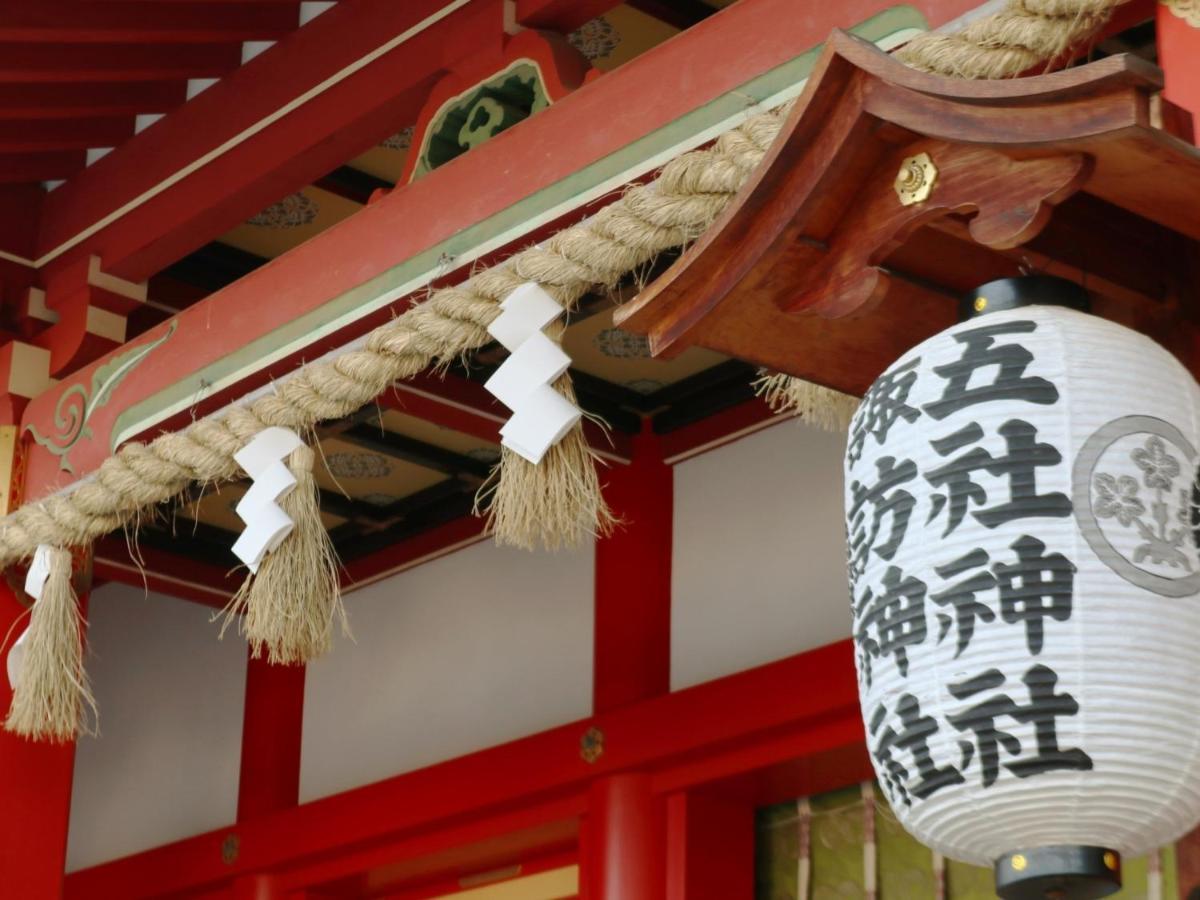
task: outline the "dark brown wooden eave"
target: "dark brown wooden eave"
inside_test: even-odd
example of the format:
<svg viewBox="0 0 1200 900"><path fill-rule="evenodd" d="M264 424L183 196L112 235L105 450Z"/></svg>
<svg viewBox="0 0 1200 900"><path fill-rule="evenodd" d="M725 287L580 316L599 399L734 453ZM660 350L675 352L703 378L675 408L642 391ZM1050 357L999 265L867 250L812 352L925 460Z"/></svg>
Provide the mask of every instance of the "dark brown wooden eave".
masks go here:
<svg viewBox="0 0 1200 900"><path fill-rule="evenodd" d="M1166 119L1178 133L1154 126L1162 82L1159 70L1135 57L1116 56L1085 66L1036 77L994 82L948 79L917 72L851 35L835 33L763 164L709 231L666 272L617 313L622 327L648 335L655 355L673 355L688 346L701 345L850 392L861 392L893 358L954 320L953 296L982 282L1032 267L1083 280L1096 297L1096 311L1153 335L1191 364L1197 341L1190 290L1200 272L1200 151L1181 138L1191 125L1168 108ZM941 174L928 201L902 208L891 185L902 162L920 152L930 153ZM1147 279L1137 266L1112 257L1147 247L1143 266L1161 269L1161 278Z"/></svg>

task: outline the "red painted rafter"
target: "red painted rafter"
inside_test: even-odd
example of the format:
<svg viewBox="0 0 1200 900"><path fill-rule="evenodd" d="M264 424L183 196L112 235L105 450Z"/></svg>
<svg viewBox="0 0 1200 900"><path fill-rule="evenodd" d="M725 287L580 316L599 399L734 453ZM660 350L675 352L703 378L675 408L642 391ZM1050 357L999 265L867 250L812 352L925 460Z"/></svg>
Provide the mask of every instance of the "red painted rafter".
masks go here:
<svg viewBox="0 0 1200 900"><path fill-rule="evenodd" d="M269 5L297 6L302 0L203 0L203 4L213 6L238 5ZM106 5L111 3L128 2L142 2L153 3L157 6L190 5L195 5L198 0L77 0L80 4L95 5Z"/></svg>
<svg viewBox="0 0 1200 900"><path fill-rule="evenodd" d="M662 435L662 441L664 457L673 464L693 455L710 450L784 420L773 412L763 400L754 398Z"/></svg>
<svg viewBox="0 0 1200 900"><path fill-rule="evenodd" d="M738 786L752 802L766 802L847 783L867 773L851 644L846 641L500 746L237 825L241 854L230 866L222 862L220 847L230 830L222 829L67 876L66 898L120 897L130 900L215 888L246 872L279 872L292 890L384 865L395 866L480 839L478 824L507 819L510 832L582 813L588 785L596 778L631 769L651 772L655 792L667 793L720 782ZM579 755L579 738L592 725L605 732L605 753L592 765ZM781 774L778 781L758 776L768 770Z"/></svg>
<svg viewBox="0 0 1200 900"><path fill-rule="evenodd" d="M121 583L190 600L219 610L224 608L241 583L243 573L233 572L179 555L130 543L121 535L109 535L94 545L93 568L96 579ZM177 526L181 540L186 539L186 522L180 521Z"/></svg>
<svg viewBox="0 0 1200 900"><path fill-rule="evenodd" d="M25 120L0 120L0 153L50 151L104 147L114 147L134 133L134 120L132 116L124 117L96 117L69 119Z"/></svg>
<svg viewBox="0 0 1200 900"><path fill-rule="evenodd" d="M120 2L93 3L76 0L10 0L0 6L0 42L73 43L120 43L124 42L201 43L277 39L298 26L297 6L274 3L253 3L223 4L203 2L172 3Z"/></svg>
<svg viewBox="0 0 1200 900"><path fill-rule="evenodd" d="M0 84L0 121L11 119L54 119L84 116L116 116L166 112L183 103L186 95L186 85L182 82L161 81L138 83L60 84Z"/></svg>
<svg viewBox="0 0 1200 900"><path fill-rule="evenodd" d="M369 584L485 539L486 520L481 517L468 515L435 527L372 554L342 563L343 583L348 589Z"/></svg>
<svg viewBox="0 0 1200 900"><path fill-rule="evenodd" d="M241 44L203 44L178 46L128 43L94 45L61 43L40 45L24 43L0 42L0 84L26 84L82 82L132 82L221 76L238 67L241 61Z"/></svg>
<svg viewBox="0 0 1200 900"><path fill-rule="evenodd" d="M34 184L0 185L0 210L22 210L22 215L8 214L0 217L0 248L11 253L26 255L32 248L38 212L44 197L42 185ZM6 264L9 268L0 267L0 284L14 293L9 296L16 295L32 282L32 273L27 269ZM0 172L6 160L18 158L0 156Z"/></svg>
<svg viewBox="0 0 1200 900"><path fill-rule="evenodd" d="M193 559L185 555L148 547L131 547L123 537L114 535L102 539L95 544L94 569L97 578L170 595L221 610L237 590L246 574L244 569L225 569ZM393 575L484 539L485 522L483 518L468 515L432 528L370 554L347 561L340 568L343 588L348 591ZM177 525L180 537L186 539L187 523L181 519ZM230 534L230 545L236 536Z"/></svg>
<svg viewBox="0 0 1200 900"><path fill-rule="evenodd" d="M84 168L86 157L84 150L45 153L0 154L0 183L21 184L46 180L63 179Z"/></svg>
<svg viewBox="0 0 1200 900"><path fill-rule="evenodd" d="M485 52L489 42L502 40L500 0L477 0L437 22L267 127L260 124L280 109L447 6L447 0L364 0L334 7L173 112L153 128L135 136L105 160L105 171L90 170L50 196L43 220L40 255L51 252L104 217L192 165L207 152L236 139L232 147L163 194L147 201L98 234L93 243L103 245L107 271L138 282L233 226L282 195L316 179L414 119L431 84L458 55ZM70 258L95 252L86 242L50 263L46 276L49 284ZM172 52L208 50L202 46L166 48Z"/></svg>

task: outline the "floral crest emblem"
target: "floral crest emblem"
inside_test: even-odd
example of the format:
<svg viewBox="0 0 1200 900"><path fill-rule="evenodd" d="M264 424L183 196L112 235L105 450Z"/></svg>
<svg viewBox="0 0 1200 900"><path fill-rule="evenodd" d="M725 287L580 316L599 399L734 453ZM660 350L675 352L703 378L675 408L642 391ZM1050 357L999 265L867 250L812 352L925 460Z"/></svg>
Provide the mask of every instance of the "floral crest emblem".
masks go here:
<svg viewBox="0 0 1200 900"><path fill-rule="evenodd" d="M1169 452L1163 439L1156 435L1150 435L1142 446L1134 449L1128 456L1141 472L1141 483L1130 475L1095 473L1093 511L1098 518L1114 518L1123 528L1135 528L1141 540L1133 552L1132 561L1136 564L1149 560L1154 563L1188 571L1192 570L1191 562L1182 548L1190 536L1188 526L1189 506L1187 489L1179 489L1177 498L1174 493L1182 471L1178 458ZM1143 500L1140 495L1143 488L1152 493Z"/></svg>
<svg viewBox="0 0 1200 900"><path fill-rule="evenodd" d="M1190 597L1200 593L1200 531L1196 497L1200 496L1200 454L1189 438L1176 426L1160 418L1143 415L1128 415L1109 421L1094 432L1079 448L1073 465L1072 488L1076 520L1082 534L1101 562L1126 581L1164 597Z"/></svg>

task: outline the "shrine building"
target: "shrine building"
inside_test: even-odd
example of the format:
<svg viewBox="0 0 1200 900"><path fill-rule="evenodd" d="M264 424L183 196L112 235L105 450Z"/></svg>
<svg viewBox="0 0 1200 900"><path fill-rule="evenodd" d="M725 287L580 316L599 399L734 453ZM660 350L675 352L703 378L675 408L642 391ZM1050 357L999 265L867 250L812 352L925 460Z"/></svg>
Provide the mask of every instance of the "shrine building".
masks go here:
<svg viewBox="0 0 1200 900"><path fill-rule="evenodd" d="M7 900L957 900L1105 895L1025 891L1046 847L1083 845L1095 858L1059 863L1132 899L1200 898L1200 832L1189 832L1200 779L1200 688L1169 654L1197 655L1178 603L1200 608L1199 452L1200 298L1200 2L1183 0L6 0L0 13L0 645L8 678L0 678L0 898ZM1013 322L1008 307L1071 315L1157 345L1163 357L1128 411L1115 380L1150 358L1149 343L1101 352L1035 314ZM1153 629L1119 624L1112 639L1080 631L1104 577L1152 597ZM1111 798L1113 840L1089 839L1086 798ZM1060 824L1021 811L1061 790ZM949 685L935 708L918 687L926 672ZM1164 811L1125 812L1152 795ZM1166 755L1148 760L1139 733Z"/></svg>

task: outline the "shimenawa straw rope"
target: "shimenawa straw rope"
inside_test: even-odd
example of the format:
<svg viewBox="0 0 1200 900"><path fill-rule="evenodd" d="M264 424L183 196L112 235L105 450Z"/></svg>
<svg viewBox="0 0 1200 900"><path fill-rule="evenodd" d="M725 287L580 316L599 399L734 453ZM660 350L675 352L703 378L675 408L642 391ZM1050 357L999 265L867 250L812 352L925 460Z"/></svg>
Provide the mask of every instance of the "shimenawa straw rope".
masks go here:
<svg viewBox="0 0 1200 900"><path fill-rule="evenodd" d="M104 461L93 475L70 490L27 505L0 520L0 567L31 557L38 545L81 546L136 519L143 511L180 496L191 484L228 481L240 473L233 455L262 429L277 425L304 433L320 421L343 417L368 404L395 382L447 363L490 342L486 329L508 293L527 280L538 283L569 310L589 291L611 287L664 252L689 244L711 224L753 172L779 131L786 109L759 113L722 135L712 147L686 153L667 164L654 182L634 187L590 218L456 286L440 290L368 335L365 346L303 367L268 394L200 420L183 431L163 435L148 444L128 443ZM989 78L1016 76L1039 64L1050 64L1093 34L1123 0L1010 0L1001 11L975 21L956 33L919 35L897 54L911 66L956 77ZM496 540L521 546L570 544L603 530L612 522L600 491L599 476L579 426L534 466L513 453L503 453L490 509ZM57 621L58 638L31 646L26 664L34 671L58 671L56 684L37 688L44 703L70 692L54 722L78 721L90 700L80 667L66 646L72 633L78 638L77 606L57 601L40 618ZM844 396L782 376L763 385L776 405L843 422ZM318 623L311 645L323 645L324 624ZM55 726L34 735L64 737ZM23 716L14 707L7 727ZM557 387L571 390L565 377Z"/></svg>

